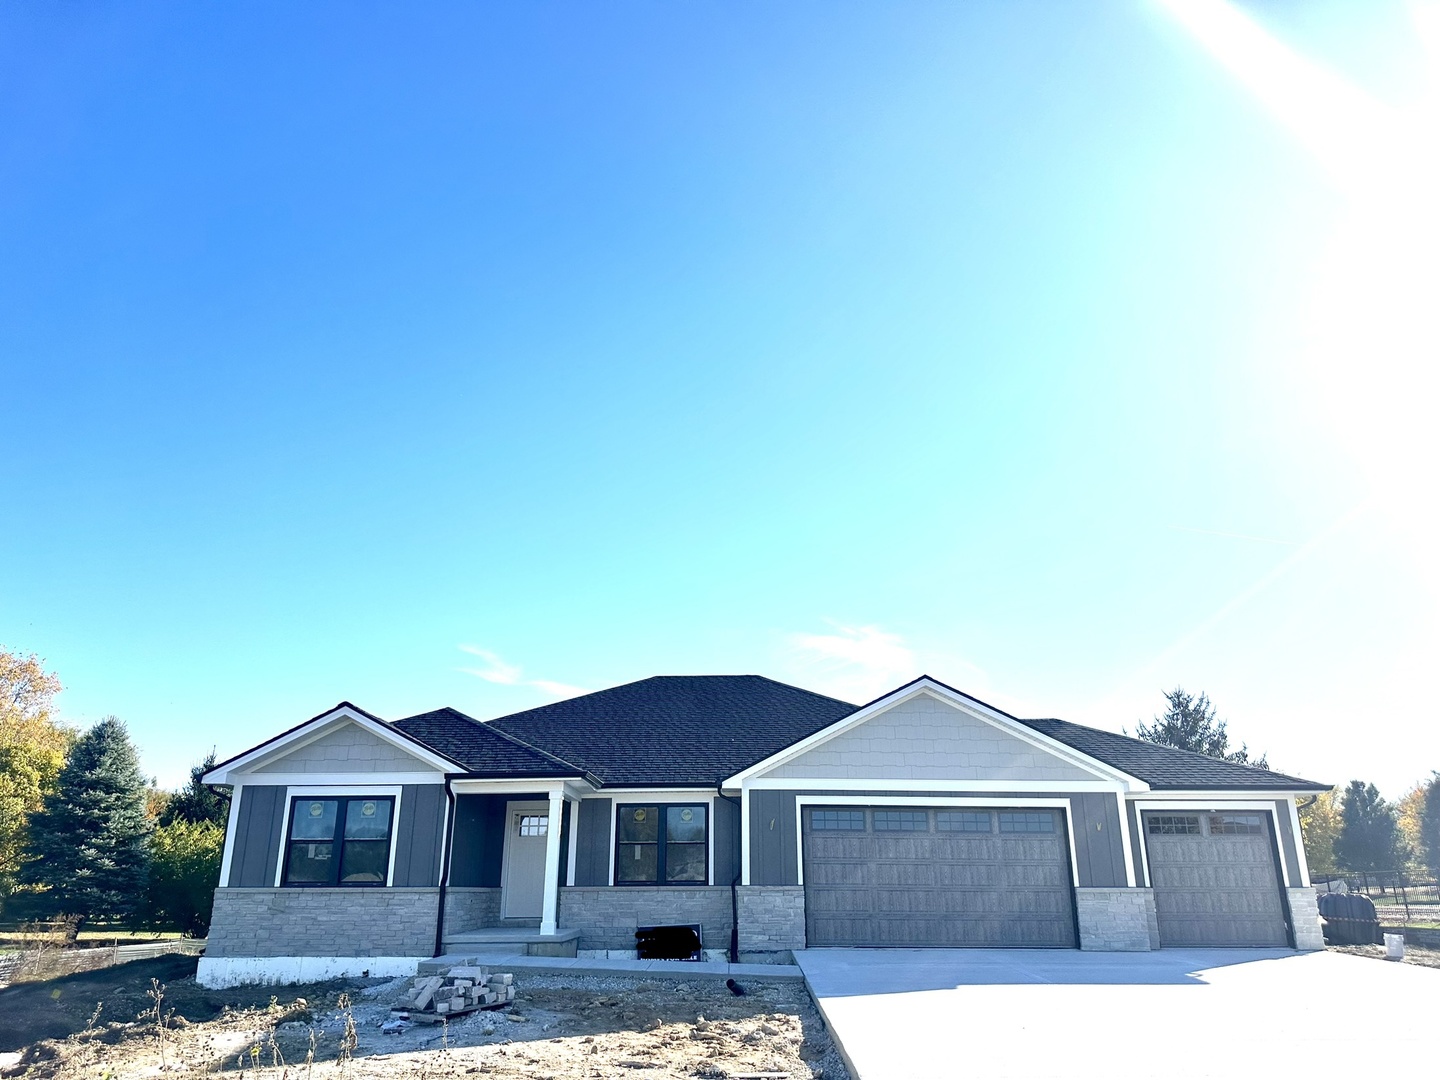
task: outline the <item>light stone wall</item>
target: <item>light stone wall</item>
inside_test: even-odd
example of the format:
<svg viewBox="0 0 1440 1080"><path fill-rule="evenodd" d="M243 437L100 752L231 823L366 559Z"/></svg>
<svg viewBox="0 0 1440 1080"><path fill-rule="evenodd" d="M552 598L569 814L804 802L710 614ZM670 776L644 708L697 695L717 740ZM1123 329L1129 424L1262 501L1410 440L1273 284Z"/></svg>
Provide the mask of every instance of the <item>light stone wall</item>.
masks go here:
<svg viewBox="0 0 1440 1080"><path fill-rule="evenodd" d="M1159 947L1158 925L1155 914L1153 890L1136 888L1077 888L1075 892L1081 950L1098 951L1148 951Z"/></svg>
<svg viewBox="0 0 1440 1080"><path fill-rule="evenodd" d="M560 929L577 929L582 932L577 948L585 950L634 950L636 927L652 925L701 924L704 948L728 948L731 929L731 900L729 886L697 886L691 887L564 887L559 892L558 925Z"/></svg>
<svg viewBox="0 0 1440 1080"><path fill-rule="evenodd" d="M438 888L220 888L215 891L215 904L205 953L210 958L261 957L429 957L433 955L438 907Z"/></svg>
<svg viewBox="0 0 1440 1080"><path fill-rule="evenodd" d="M739 933L739 949L741 953L772 953L805 949L806 943L805 901L803 886L739 886L738 891Z"/></svg>
<svg viewBox="0 0 1440 1080"><path fill-rule="evenodd" d="M801 778L983 780L1071 781L1094 780L1096 776L927 693L901 703L764 775L768 777Z"/></svg>
<svg viewBox="0 0 1440 1080"><path fill-rule="evenodd" d="M501 893L500 888L464 887L449 887L446 892L444 928L446 935L501 925L500 907Z"/></svg>
<svg viewBox="0 0 1440 1080"><path fill-rule="evenodd" d="M332 772L354 773L375 772L410 772L430 768L412 756L351 722L346 722L342 727L276 760L254 770L255 774L276 773Z"/></svg>
<svg viewBox="0 0 1440 1080"><path fill-rule="evenodd" d="M1307 951L1322 950L1324 946L1323 934L1318 909L1317 898L1313 888L1289 888L1285 890L1289 902L1297 949Z"/></svg>

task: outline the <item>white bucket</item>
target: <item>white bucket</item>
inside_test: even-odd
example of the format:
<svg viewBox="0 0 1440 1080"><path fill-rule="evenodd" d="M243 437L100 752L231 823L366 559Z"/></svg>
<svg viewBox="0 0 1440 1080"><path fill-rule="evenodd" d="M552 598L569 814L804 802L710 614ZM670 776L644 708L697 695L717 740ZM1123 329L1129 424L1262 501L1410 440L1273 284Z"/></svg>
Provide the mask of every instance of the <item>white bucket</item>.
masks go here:
<svg viewBox="0 0 1440 1080"><path fill-rule="evenodd" d="M1383 935L1386 954L1385 959L1398 961L1403 960L1405 940L1403 934L1395 934L1387 933Z"/></svg>

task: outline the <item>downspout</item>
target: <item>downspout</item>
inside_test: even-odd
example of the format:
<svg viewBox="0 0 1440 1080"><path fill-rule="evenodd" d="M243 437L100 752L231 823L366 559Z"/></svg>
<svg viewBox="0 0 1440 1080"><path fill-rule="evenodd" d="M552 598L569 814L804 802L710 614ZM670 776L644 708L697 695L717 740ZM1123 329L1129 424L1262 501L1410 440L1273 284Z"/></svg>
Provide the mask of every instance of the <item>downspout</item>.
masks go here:
<svg viewBox="0 0 1440 1080"><path fill-rule="evenodd" d="M737 871L730 884L732 919L729 950L729 959L732 964L738 963L738 885L743 873L743 866L738 865L739 860L737 857ZM717 782L716 789L718 797L734 804L737 810L737 848L743 849L739 842L738 829L743 819L742 806L738 799L725 795Z"/></svg>
<svg viewBox="0 0 1440 1080"><path fill-rule="evenodd" d="M442 846L442 862L438 893L439 899L433 957L443 955L443 940L446 898L447 894L457 806L455 796L451 786L452 775L446 773L444 783L447 805L447 827Z"/></svg>

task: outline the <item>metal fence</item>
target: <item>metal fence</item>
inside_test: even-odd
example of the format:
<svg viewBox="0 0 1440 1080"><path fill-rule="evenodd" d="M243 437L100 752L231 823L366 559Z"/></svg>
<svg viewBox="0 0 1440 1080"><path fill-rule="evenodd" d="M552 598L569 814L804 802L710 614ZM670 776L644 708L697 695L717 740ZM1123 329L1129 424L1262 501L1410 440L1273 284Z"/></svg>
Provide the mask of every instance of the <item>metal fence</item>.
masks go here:
<svg viewBox="0 0 1440 1080"><path fill-rule="evenodd" d="M1395 926L1440 926L1440 880L1413 874L1405 870L1345 872L1331 875L1311 875L1317 891L1342 891L1368 896L1375 905L1381 924Z"/></svg>

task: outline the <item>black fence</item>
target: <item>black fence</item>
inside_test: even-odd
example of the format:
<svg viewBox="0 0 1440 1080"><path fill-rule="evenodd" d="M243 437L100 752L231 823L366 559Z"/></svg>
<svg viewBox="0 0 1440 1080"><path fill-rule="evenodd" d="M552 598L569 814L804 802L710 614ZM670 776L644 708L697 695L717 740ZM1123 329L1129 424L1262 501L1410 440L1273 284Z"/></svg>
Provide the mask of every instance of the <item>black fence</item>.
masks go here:
<svg viewBox="0 0 1440 1080"><path fill-rule="evenodd" d="M1382 925L1399 927L1418 926L1440 928L1440 880L1402 870L1338 872L1331 875L1312 875L1312 881L1318 892L1345 892L1369 897L1375 905Z"/></svg>

